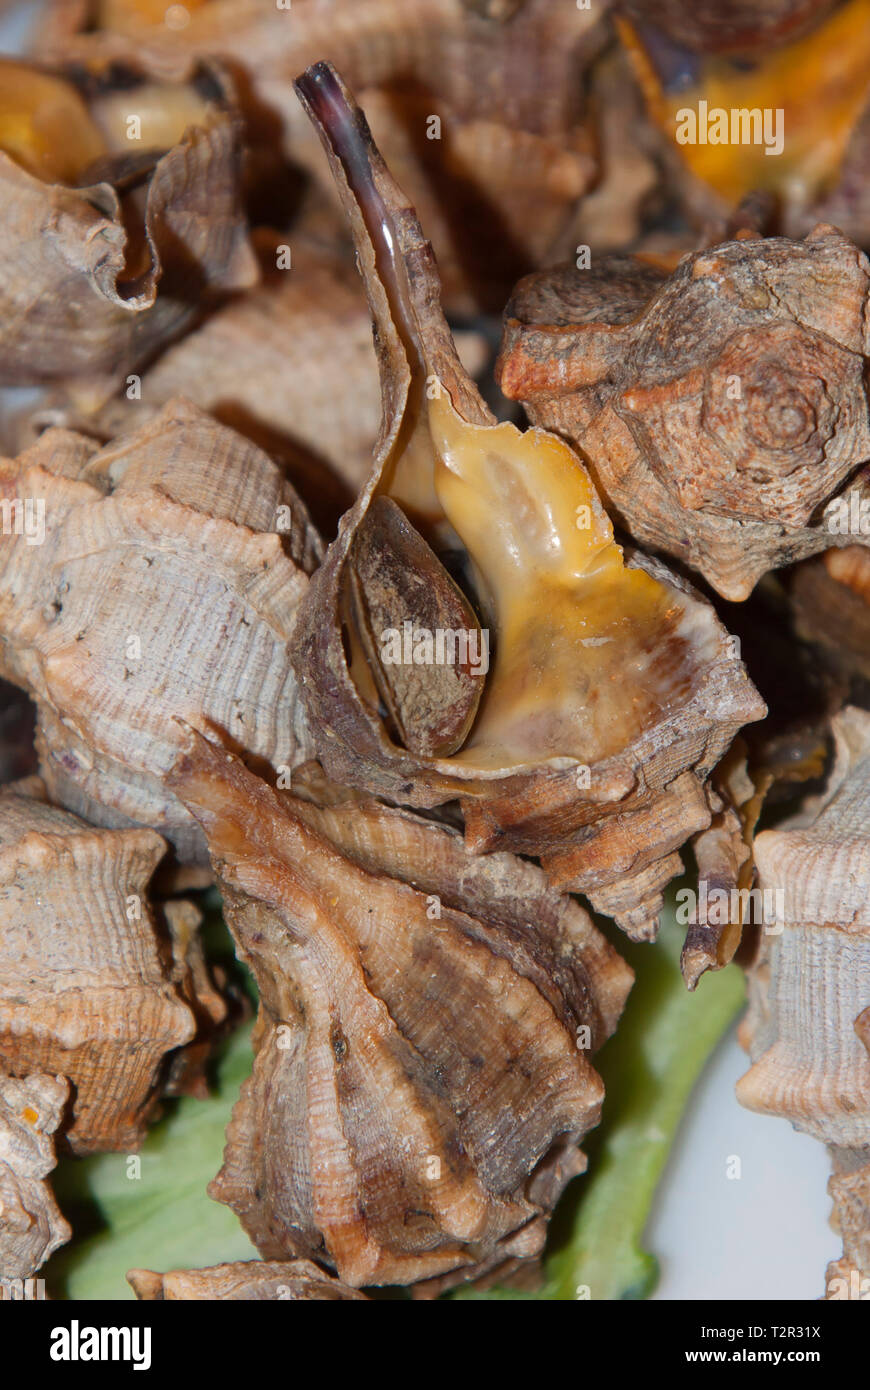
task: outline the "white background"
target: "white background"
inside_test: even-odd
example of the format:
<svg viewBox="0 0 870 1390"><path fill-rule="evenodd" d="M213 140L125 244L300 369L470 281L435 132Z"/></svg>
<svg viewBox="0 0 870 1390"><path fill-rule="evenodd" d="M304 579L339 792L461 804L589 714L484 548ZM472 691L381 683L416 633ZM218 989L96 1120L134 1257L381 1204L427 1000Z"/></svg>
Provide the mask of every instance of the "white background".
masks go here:
<svg viewBox="0 0 870 1390"><path fill-rule="evenodd" d="M823 1295L826 1263L842 1254L842 1245L827 1223L831 1204L826 1189L830 1169L825 1147L807 1135L796 1132L787 1121L747 1111L737 1103L733 1089L738 1078L747 1070L748 1060L732 1032L718 1048L697 1085L656 1198L644 1245L661 1261L661 1281L653 1297L660 1299L816 1299ZM733 1154L740 1158L740 1179L727 1178L728 1160Z"/></svg>

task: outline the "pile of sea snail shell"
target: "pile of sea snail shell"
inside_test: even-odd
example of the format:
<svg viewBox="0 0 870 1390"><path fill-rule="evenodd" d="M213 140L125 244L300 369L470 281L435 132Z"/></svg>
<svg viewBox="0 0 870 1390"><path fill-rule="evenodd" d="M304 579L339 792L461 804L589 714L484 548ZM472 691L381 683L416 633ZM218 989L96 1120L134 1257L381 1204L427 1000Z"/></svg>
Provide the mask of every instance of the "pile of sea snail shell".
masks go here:
<svg viewBox="0 0 870 1390"><path fill-rule="evenodd" d="M538 0L200 0L166 10L143 0L49 3L29 57L0 62L0 381L0 430L0 762L0 1280L29 1279L72 1233L49 1187L58 1153L135 1152L167 1093L205 1096L208 1059L239 1017L238 1001L201 946L197 892L216 882L236 948L260 990L253 1070L235 1107L212 1197L234 1209L263 1261L129 1277L141 1298L360 1299L362 1287L406 1284L424 1298L463 1282L529 1284L559 1194L587 1162L578 1145L600 1117L604 1089L591 1059L618 1024L634 975L587 909L605 915L635 942L655 939L665 891L690 853L697 900L681 960L688 988L737 957L749 977L741 1103L788 1120L829 1146L843 1253L823 1282L827 1298L870 1297L870 271L870 18L867 1L743 0L574 5ZM785 111L783 152L675 142L676 110L729 90L736 105ZM839 100L824 142L817 131L834 82ZM774 930L752 915L771 896Z"/></svg>

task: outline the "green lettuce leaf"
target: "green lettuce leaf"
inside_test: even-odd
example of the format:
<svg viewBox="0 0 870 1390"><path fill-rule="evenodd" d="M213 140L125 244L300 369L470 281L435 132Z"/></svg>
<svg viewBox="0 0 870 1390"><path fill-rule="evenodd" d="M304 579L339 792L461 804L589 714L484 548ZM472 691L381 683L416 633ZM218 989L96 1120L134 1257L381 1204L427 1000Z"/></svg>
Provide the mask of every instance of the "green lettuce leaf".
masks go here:
<svg viewBox="0 0 870 1390"><path fill-rule="evenodd" d="M58 1251L42 1272L48 1293L52 1298L114 1300L135 1297L125 1278L128 1269L138 1267L160 1270L202 1267L233 1260L259 1258L232 1210L208 1198L205 1188L220 1168L227 1124L241 1085L251 1070L250 1024L234 1032L219 1060L215 1091L206 1101L187 1097L166 1103L167 1115L151 1129L139 1155L140 1177L127 1175L137 1169L125 1154L103 1154L84 1159L63 1158L53 1176L53 1186L62 1211L74 1228L73 1242Z"/></svg>
<svg viewBox="0 0 870 1390"><path fill-rule="evenodd" d="M685 929L678 926L671 908L667 909L657 944L633 946L624 940L617 943L638 977L617 1030L595 1059L606 1089L601 1125L584 1146L589 1158L589 1170L571 1185L554 1217L544 1287L533 1294L501 1290L456 1292L460 1298L572 1300L642 1299L652 1293L658 1278L657 1260L642 1248L642 1239L654 1195L694 1085L711 1053L740 1010L745 997L744 977L736 965L703 977L695 994L688 993L679 970L679 958Z"/></svg>

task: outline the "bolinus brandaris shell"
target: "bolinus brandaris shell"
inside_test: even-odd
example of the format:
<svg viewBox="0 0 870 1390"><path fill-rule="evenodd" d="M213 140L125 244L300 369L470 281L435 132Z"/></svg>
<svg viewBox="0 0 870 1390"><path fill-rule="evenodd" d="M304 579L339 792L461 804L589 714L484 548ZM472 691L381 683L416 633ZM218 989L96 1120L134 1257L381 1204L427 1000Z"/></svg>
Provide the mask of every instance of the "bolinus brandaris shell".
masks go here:
<svg viewBox="0 0 870 1390"><path fill-rule="evenodd" d="M691 564L725 599L744 600L765 572L835 546L869 542L852 523L869 491L861 470L870 452L870 410L864 376L870 343L866 317L870 264L857 247L833 228L819 226L801 243L782 238L742 237L684 257L671 275L638 257L603 257L587 270L567 266L526 278L507 307L499 374L503 392L523 402L535 422L558 431L582 450L605 504L636 541Z"/></svg>
<svg viewBox="0 0 870 1390"><path fill-rule="evenodd" d="M635 553L626 561L578 455L553 434L496 423L458 359L440 307L436 266L418 221L381 160L361 112L329 65L317 65L296 84L319 128L349 216L375 321L383 397L383 419L373 470L300 605L292 652L316 754L333 779L410 805L429 806L460 798L469 848L541 854L556 883L581 890L635 935L654 934L662 885L680 869L678 847L710 821L703 781L740 726L765 712L712 608L656 561ZM388 503L418 535L414 562L401 578L400 551L381 528L381 571L360 564ZM443 730L444 666L454 661L483 689L456 689L454 728ZM454 614L457 584L475 611L462 631L431 616ZM361 619L361 589L367 610L382 617L380 632ZM407 642L422 636L422 661Z"/></svg>
<svg viewBox="0 0 870 1390"><path fill-rule="evenodd" d="M70 1239L72 1231L60 1212L47 1179L56 1162L53 1134L61 1124L70 1089L64 1077L36 1073L17 1080L0 1072L0 1282L0 1302L7 1298L5 1281L26 1281L37 1271L54 1251Z"/></svg>
<svg viewBox="0 0 870 1390"><path fill-rule="evenodd" d="M222 1169L209 1193L234 1209L265 1259L317 1258L352 1286L412 1282L453 1272L459 1278L539 1255L550 1211L568 1179L586 1166L577 1144L598 1119L604 1089L588 1058L614 1029L633 976L578 904L550 888L540 868L506 854L468 856L459 833L412 813L356 798L322 805L271 789L228 752L195 735L192 752L180 760L169 782L203 825L239 956L251 967L260 991L254 1069L233 1112Z"/></svg>
<svg viewBox="0 0 870 1390"><path fill-rule="evenodd" d="M0 59L0 312L4 326L0 355L0 384L24 384L83 375L119 379L194 320L210 297L255 284L258 274L242 202L240 121L227 74L215 65L197 64L177 82L160 84L129 63L125 69L51 71Z"/></svg>
<svg viewBox="0 0 870 1390"><path fill-rule="evenodd" d="M341 1283L312 1262L303 1259L286 1262L250 1260L233 1262L203 1269L173 1270L163 1274L143 1269L129 1270L127 1278L138 1298L144 1301L195 1301L199 1300L262 1301L367 1301L366 1295Z"/></svg>
<svg viewBox="0 0 870 1390"><path fill-rule="evenodd" d="M29 691L37 706L40 767L52 799L99 825L148 825L170 839L180 860L205 863L204 842L189 815L166 789L163 780L184 742L179 717L198 727L215 727L254 757L290 767L312 756L288 651L298 601L322 549L301 502L275 463L251 443L183 400L172 402L139 429L101 449L92 440L71 432L50 429L18 461L1 466L0 485L20 524L0 540L0 663L4 675ZM23 524L32 503L34 526L27 535Z"/></svg>
<svg viewBox="0 0 870 1390"><path fill-rule="evenodd" d="M17 1078L44 1071L62 1075L72 1083L69 1118L63 1135L74 1153L138 1149L159 1096L167 1055L192 1040L196 1031L194 1016L172 979L172 959L158 931L147 895L149 881L167 846L157 834L144 828L114 831L91 827L74 815L38 800L39 786L28 783L28 796L11 789L0 793L0 1067Z"/></svg>

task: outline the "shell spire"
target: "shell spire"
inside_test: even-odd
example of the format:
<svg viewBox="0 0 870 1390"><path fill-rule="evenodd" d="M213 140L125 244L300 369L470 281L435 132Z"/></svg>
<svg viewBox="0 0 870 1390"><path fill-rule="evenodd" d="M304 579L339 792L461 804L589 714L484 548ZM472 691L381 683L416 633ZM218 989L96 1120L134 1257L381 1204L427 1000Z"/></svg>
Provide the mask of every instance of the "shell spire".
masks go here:
<svg viewBox="0 0 870 1390"><path fill-rule="evenodd" d="M870 453L870 412L864 381L869 342L865 311L870 279L870 264L860 249L833 227L818 225L803 241L745 235L684 257L671 274L636 256L602 256L591 270L565 266L521 280L507 308L498 377L506 396L522 401L534 422L559 431L582 450L604 501L635 541L676 557L698 571L725 599L743 601L766 571L856 539L851 515L866 504L868 481L863 465Z"/></svg>

